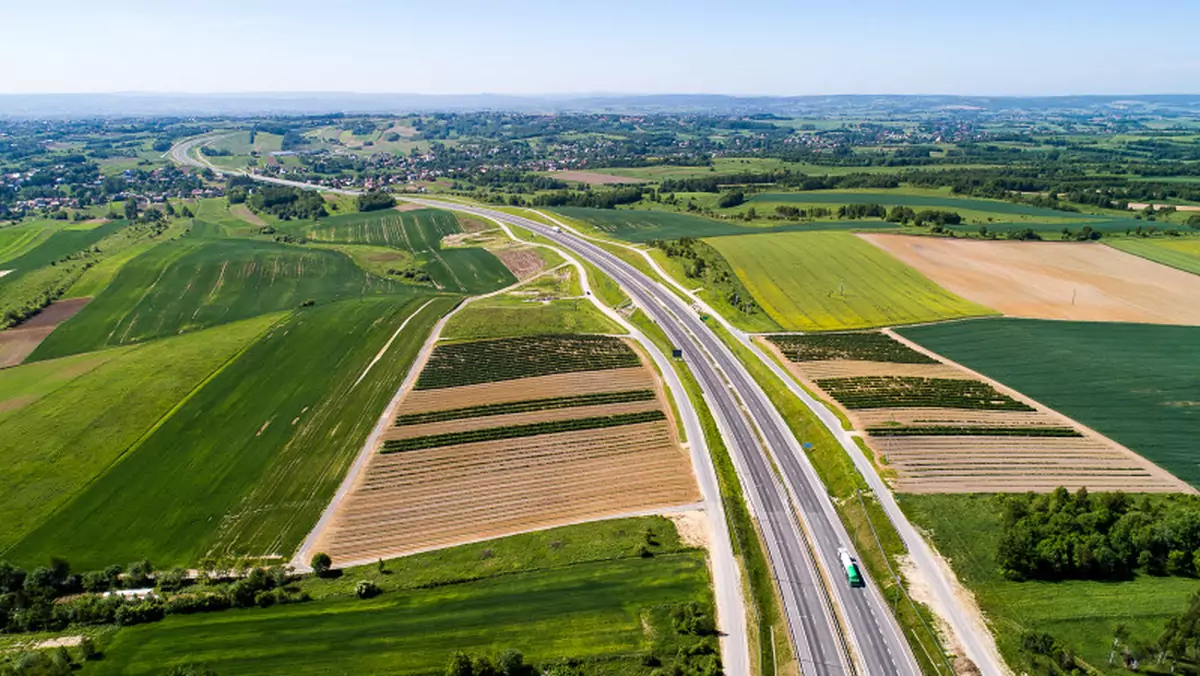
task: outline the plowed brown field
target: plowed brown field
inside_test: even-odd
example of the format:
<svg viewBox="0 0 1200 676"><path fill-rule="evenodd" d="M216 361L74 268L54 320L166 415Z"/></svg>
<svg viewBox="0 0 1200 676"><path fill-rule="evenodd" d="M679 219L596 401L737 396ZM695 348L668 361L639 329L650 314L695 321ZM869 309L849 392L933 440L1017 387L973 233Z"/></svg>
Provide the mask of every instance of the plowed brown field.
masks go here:
<svg viewBox="0 0 1200 676"><path fill-rule="evenodd" d="M988 382L1002 393L1035 408L1032 412L933 407L848 409L840 407L874 452L879 462L890 470L892 485L897 492L924 493L956 493L1050 491L1058 487L1145 492L1190 492L1188 486L1160 468L1109 439L995 382ZM918 364L837 360L789 362L770 341L759 339L805 386L832 402L837 400L815 384L817 379L868 376L908 376L965 379L978 379L973 373L954 363ZM1083 436L1068 437L945 435L911 436L878 436L865 433L871 427L915 427L996 428L1073 428ZM940 356L893 335L892 338L939 360Z"/></svg>
<svg viewBox="0 0 1200 676"><path fill-rule="evenodd" d="M685 505L698 501L700 496L687 453L679 446L673 420L662 421L373 455L352 490L341 503L314 545L341 565L363 562L557 525ZM563 374L409 393L396 412L406 414L462 408L472 406L606 392L654 389L658 396L653 400L544 410L392 427L382 436L385 440L651 410L667 410L660 383L648 366L636 368Z"/></svg>
<svg viewBox="0 0 1200 676"><path fill-rule="evenodd" d="M864 239L894 255L951 292L1011 316L1034 318L1200 325L1200 277L1096 243L1071 243L970 240L883 234L859 234Z"/></svg>
<svg viewBox="0 0 1200 676"><path fill-rule="evenodd" d="M0 369L21 364L55 328L78 312L89 302L92 298L76 298L54 302L32 318L16 327L0 332Z"/></svg>

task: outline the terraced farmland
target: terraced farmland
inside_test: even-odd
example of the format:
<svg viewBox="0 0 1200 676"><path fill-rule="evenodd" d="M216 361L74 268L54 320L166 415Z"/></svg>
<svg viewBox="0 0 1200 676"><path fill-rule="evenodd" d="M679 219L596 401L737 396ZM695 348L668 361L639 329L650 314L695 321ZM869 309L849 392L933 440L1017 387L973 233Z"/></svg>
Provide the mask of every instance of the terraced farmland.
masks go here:
<svg viewBox="0 0 1200 676"><path fill-rule="evenodd" d="M680 448L658 383L634 351L618 339L563 335L526 340L487 341L439 346L423 372L445 372L447 362L436 362L438 352L467 348L474 357L510 358L514 354L539 354L540 361L522 363L530 378L509 371L504 378L481 383L467 377L464 386L414 390L406 395L393 418L397 424L387 431L351 493L339 506L314 547L340 560L363 561L531 529L695 502L699 495L686 453ZM568 355L570 370L545 370L561 355Z"/></svg>
<svg viewBox="0 0 1200 676"><path fill-rule="evenodd" d="M344 298L380 295L412 296L416 288L364 273L347 257L337 252L247 240L198 240L190 238L157 246L127 263L98 297L44 341L30 358L45 359L161 337L280 310L293 309L310 300L322 304Z"/></svg>
<svg viewBox="0 0 1200 676"><path fill-rule="evenodd" d="M1196 487L1200 487L1200 472L1195 461L1196 440L1200 437L1200 412L1195 384L1200 381L1200 328L1130 324L998 319L933 327L917 327L903 331L904 336L1049 405L1131 449Z"/></svg>
<svg viewBox="0 0 1200 676"><path fill-rule="evenodd" d="M792 233L713 238L707 241L727 259L740 279L766 313L785 330L820 331L915 323L988 314L992 311L956 296L938 286L912 268L847 233L822 232L818 233Z"/></svg>
<svg viewBox="0 0 1200 676"><path fill-rule="evenodd" d="M627 368L640 365L639 356L623 341L615 337L588 335L535 336L440 345L432 354L416 385L416 389L433 389L563 373Z"/></svg>
<svg viewBox="0 0 1200 676"><path fill-rule="evenodd" d="M1161 492L1186 490L1185 484L1136 455L1054 411L1036 405L1012 391L1001 391L957 366L940 361L914 347L895 341L889 335L855 333L812 336L772 336L769 343L793 374L840 405L856 429L861 430L882 464L894 473L892 484L897 491L912 493L967 493L979 491L1049 491L1063 485L1075 488Z"/></svg>
<svg viewBox="0 0 1200 676"><path fill-rule="evenodd" d="M335 303L297 312L226 365L115 463L13 546L5 556L22 564L37 564L60 554L82 569L100 568L114 562L147 559L162 567L193 564L205 555L288 556L316 521L355 454L386 407L433 324L455 301L450 298L400 300L383 298ZM370 364L405 320L410 322L377 362Z"/></svg>

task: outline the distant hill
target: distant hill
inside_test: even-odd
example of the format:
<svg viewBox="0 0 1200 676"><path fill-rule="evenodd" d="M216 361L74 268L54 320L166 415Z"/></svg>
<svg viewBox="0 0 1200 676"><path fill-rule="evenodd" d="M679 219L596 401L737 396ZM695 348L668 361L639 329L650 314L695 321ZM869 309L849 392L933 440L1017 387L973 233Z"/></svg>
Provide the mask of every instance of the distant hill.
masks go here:
<svg viewBox="0 0 1200 676"><path fill-rule="evenodd" d="M729 115L776 115L781 117L843 115L868 112L901 114L936 110L983 111L1049 110L1109 112L1200 112L1200 94L1154 95L1095 95L1048 97L994 97L935 95L834 95L779 97L746 97L706 94L677 94L653 95L603 94L520 96L493 94L446 95L315 92L305 93L182 94L154 93L60 94L0 94L0 117L124 117L128 116L293 115L341 113L354 114L484 110L526 112L699 113Z"/></svg>

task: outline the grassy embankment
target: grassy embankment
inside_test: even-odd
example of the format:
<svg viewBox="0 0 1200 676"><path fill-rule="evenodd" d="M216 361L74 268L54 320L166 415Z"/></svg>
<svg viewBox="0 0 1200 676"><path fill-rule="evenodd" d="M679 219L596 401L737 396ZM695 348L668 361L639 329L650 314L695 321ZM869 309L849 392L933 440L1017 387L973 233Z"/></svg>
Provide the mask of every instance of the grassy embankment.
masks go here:
<svg viewBox="0 0 1200 676"><path fill-rule="evenodd" d="M301 585L315 600L298 605L171 617L162 622L121 629L105 650L105 660L88 665L83 674L150 674L183 663L202 663L222 674L314 674L331 672L418 674L440 673L455 650L494 655L509 649L521 650L528 661L542 665L565 658L577 659L584 674L649 674L657 668L646 664L648 654L670 666L681 646L716 640L679 635L672 626L670 612L676 605L695 602L711 607L712 598L703 553L683 546L672 524L659 516L570 526L436 551L345 571L339 579L307 579ZM354 588L359 580L375 581L383 593L370 600L355 599ZM638 549L649 540L650 557L638 556Z"/></svg>
<svg viewBox="0 0 1200 676"><path fill-rule="evenodd" d="M944 657L944 650L931 628L934 622L932 614L927 607L912 602L901 587L896 573L900 568L900 558L908 552L902 540L851 459L820 421L760 360L717 325L713 329L734 352L783 417L798 441L811 444L808 457L831 496L843 524L853 539L855 547L870 577L889 601L893 601L894 614L924 673L952 674Z"/></svg>
<svg viewBox="0 0 1200 676"><path fill-rule="evenodd" d="M1009 665L1018 670L1029 668L1029 656L1021 651L1021 637L1024 631L1047 632L1066 645L1098 674L1128 674L1126 670L1108 663L1115 630L1122 624L1130 631L1130 643L1154 644L1168 619L1185 611L1189 596L1200 590L1200 583L1193 578L1138 576L1129 581L1107 582L1077 580L1058 582L1014 582L1002 578L995 558L1001 534L1001 507L989 495L901 495L898 500L913 522L926 530L942 555L948 558L961 582L969 588L992 625L997 644Z"/></svg>

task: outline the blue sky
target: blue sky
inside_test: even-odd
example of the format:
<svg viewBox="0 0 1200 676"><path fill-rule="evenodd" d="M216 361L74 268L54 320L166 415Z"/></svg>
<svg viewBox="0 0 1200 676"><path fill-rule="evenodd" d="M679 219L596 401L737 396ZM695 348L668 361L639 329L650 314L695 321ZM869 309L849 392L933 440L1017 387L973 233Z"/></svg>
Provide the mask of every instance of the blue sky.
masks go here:
<svg viewBox="0 0 1200 676"><path fill-rule="evenodd" d="M1099 93L1200 93L1200 49L1190 33L1200 22L1200 1L1012 0L1001 3L936 0L831 0L555 1L447 0L399 1L157 0L1 0L0 92L229 92L320 91L466 93L697 92L739 94L910 93L1021 95Z"/></svg>

